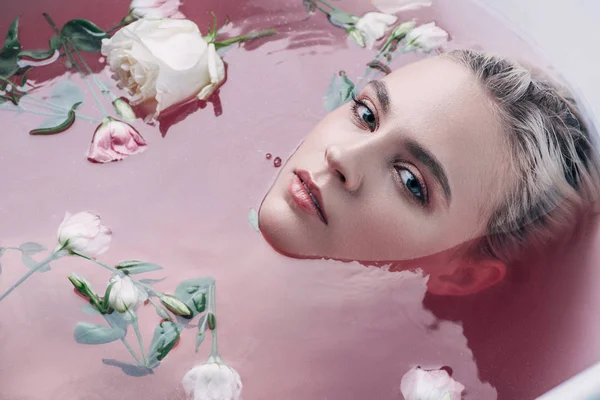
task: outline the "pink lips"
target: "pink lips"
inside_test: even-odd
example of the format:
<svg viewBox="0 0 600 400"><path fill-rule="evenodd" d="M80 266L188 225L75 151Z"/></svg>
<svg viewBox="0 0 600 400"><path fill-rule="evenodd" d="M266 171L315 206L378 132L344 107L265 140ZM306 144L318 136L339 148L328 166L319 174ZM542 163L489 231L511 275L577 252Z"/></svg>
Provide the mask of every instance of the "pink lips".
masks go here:
<svg viewBox="0 0 600 400"><path fill-rule="evenodd" d="M328 225L328 223L321 194L319 189L312 179L309 172L304 170L296 170L291 180L289 188L289 192L292 198L300 208L302 210L308 214L316 216L326 225Z"/></svg>

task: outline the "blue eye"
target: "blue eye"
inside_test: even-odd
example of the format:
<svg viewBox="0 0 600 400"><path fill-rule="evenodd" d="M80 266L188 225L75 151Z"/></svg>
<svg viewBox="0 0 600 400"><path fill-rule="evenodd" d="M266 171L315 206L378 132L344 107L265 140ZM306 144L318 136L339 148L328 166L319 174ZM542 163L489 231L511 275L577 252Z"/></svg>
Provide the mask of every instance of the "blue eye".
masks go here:
<svg viewBox="0 0 600 400"><path fill-rule="evenodd" d="M358 119L360 123L366 125L369 131L374 132L377 127L377 119L375 115L371 109L362 101L356 99L353 94L352 96L354 103L352 108L353 112Z"/></svg>
<svg viewBox="0 0 600 400"><path fill-rule="evenodd" d="M398 173L401 181L411 194L415 196L417 200L423 203L427 203L426 192L424 187L416 176L406 168L396 167Z"/></svg>

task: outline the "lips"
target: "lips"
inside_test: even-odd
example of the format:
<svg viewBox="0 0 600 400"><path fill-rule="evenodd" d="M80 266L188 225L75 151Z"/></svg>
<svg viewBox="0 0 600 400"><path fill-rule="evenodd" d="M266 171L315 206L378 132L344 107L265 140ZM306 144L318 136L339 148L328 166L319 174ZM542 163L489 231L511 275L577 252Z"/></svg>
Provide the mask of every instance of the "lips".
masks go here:
<svg viewBox="0 0 600 400"><path fill-rule="evenodd" d="M311 177L309 172L304 170L296 170L294 173L296 179L292 180L291 191L295 201L306 211L312 214L316 214L325 225L328 225L328 221L325 210L320 190Z"/></svg>

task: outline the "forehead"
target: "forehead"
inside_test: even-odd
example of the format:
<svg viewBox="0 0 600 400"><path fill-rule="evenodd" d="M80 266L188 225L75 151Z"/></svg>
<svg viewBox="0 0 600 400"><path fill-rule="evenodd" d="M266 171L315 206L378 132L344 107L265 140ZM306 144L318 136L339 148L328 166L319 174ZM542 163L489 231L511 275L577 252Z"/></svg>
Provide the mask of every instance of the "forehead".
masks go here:
<svg viewBox="0 0 600 400"><path fill-rule="evenodd" d="M509 161L506 135L491 99L483 87L468 69L451 60L435 57L411 64L390 74L383 79L387 86L391 105L388 120L391 136L406 135L417 141L429 150L441 163L446 172L453 195L452 207L460 211L477 209L486 214L490 211L488 206L496 200L505 186L503 176Z"/></svg>

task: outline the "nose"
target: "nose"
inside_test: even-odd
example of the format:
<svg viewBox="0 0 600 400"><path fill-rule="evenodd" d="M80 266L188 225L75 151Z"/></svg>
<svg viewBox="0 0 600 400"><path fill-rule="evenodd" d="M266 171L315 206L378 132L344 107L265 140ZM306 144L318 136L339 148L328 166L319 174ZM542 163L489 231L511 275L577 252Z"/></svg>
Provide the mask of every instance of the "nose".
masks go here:
<svg viewBox="0 0 600 400"><path fill-rule="evenodd" d="M359 156L356 151L348 146L330 146L326 148L325 155L326 162L329 170L332 173L338 178L347 190L352 191L358 190L362 182L363 176L358 164Z"/></svg>

